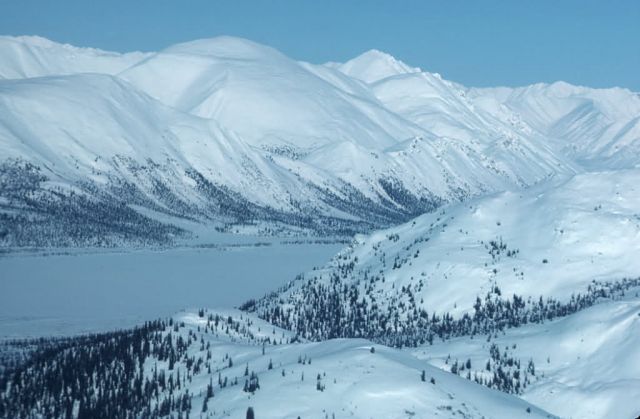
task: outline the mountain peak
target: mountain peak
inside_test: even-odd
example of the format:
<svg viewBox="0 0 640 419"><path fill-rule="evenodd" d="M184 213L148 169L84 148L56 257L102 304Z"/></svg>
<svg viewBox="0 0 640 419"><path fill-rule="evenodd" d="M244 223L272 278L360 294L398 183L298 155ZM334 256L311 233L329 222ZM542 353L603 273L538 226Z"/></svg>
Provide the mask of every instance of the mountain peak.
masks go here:
<svg viewBox="0 0 640 419"><path fill-rule="evenodd" d="M176 44L175 44L163 50L162 53L181 54L222 57L236 59L256 59L272 57L284 58L283 54L271 47L242 38L230 36L220 36L216 37L202 39Z"/></svg>
<svg viewBox="0 0 640 419"><path fill-rule="evenodd" d="M393 76L400 74L415 73L421 72L421 68L412 67L397 59L391 55L382 51L375 49L371 49L339 66L339 70L348 75L366 82L371 83Z"/></svg>

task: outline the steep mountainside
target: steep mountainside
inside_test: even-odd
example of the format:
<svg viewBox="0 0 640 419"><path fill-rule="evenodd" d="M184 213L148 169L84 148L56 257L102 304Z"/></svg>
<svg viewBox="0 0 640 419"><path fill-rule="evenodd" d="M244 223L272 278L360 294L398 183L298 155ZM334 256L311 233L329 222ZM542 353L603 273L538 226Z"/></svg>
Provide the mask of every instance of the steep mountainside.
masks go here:
<svg viewBox="0 0 640 419"><path fill-rule="evenodd" d="M347 74L368 83L376 97L391 110L439 136L464 140L465 144L479 142L491 146L507 145L546 152L559 149L567 156L588 169L613 169L621 167L633 167L639 163L640 133L638 126L640 119L640 95L623 88L593 89L560 82L549 84L538 84L517 88L468 88L444 79L439 75L414 69L386 54L375 51L370 51L338 67ZM539 163L549 160L541 154Z"/></svg>
<svg viewBox="0 0 640 419"><path fill-rule="evenodd" d="M283 289L256 302L248 302L244 308L258 313L273 323L296 331L305 338L364 337L399 346L421 344L438 338L489 333L570 314L596 303L602 298L617 298L640 285L640 217L639 170L582 174L557 185L544 185L519 192L506 192L446 207L406 224L359 238L326 266L303 275Z"/></svg>
<svg viewBox="0 0 640 419"><path fill-rule="evenodd" d="M578 137L610 154L606 166L633 167L637 162L635 126L637 96L624 90L598 90L570 87L572 99L589 102L605 118L587 115L567 124L567 98L544 94L560 111L539 116L539 97L529 93L520 100L501 89L469 89L409 66L384 53L372 51L343 64L316 65L294 61L274 49L238 38L224 37L178 44L156 53L120 54L59 44L37 37L0 37L0 213L0 242L2 246L115 245L130 243L169 243L189 233L167 224L172 217L193 219L225 229L240 224L264 232L283 228L313 234L352 234L401 223L439 206L488 193L529 186L581 172L591 157L571 151L567 144L578 144ZM579 143L583 150L598 149ZM144 237L143 231L157 232Z"/></svg>

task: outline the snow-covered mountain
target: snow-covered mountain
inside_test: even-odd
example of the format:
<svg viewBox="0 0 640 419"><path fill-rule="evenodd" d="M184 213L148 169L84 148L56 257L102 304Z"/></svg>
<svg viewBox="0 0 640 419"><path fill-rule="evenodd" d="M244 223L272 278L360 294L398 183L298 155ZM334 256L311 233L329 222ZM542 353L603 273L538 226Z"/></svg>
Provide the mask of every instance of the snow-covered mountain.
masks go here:
<svg viewBox="0 0 640 419"><path fill-rule="evenodd" d="M361 418L383 417L396 418L497 418L512 417L543 418L554 417L543 410L514 396L486 388L432 366L409 353L374 344L362 339L343 339L317 343L297 341L291 332L277 328L251 315L233 310L183 312L169 321L154 322L136 330L61 340L43 341L34 350L33 361L17 368L19 373L6 377L11 384L1 405L9 416L57 416L56 412L70 411L81 417L132 415L150 417L182 416L212 418L241 418L250 406L258 418L342 418L346 417ZM26 397L31 391L37 392L39 398ZM57 390L58 384L66 391L61 397ZM89 376L92 386L82 386ZM109 363L107 357L113 353L114 363ZM30 348L16 347L24 352Z"/></svg>
<svg viewBox="0 0 640 419"><path fill-rule="evenodd" d="M366 83L373 83L383 79L399 75L410 74L417 74L422 73L420 68L411 67L388 54L378 50L374 49L366 52L353 59L343 63L332 63L328 66L336 68L345 74L362 81Z"/></svg>
<svg viewBox="0 0 640 419"><path fill-rule="evenodd" d="M559 305L574 304L576 299L611 291L611 285L627 279L630 286L636 286L640 275L640 263L636 256L640 251L640 191L638 187L639 169L621 171L595 172L578 175L551 187L547 184L517 192L504 192L444 207L435 212L423 215L405 224L359 237L324 267L310 272L291 282L285 290L249 306L260 311L270 320L293 329L304 326L300 333L307 338L335 337L333 327L351 321L368 311L367 330L358 330L355 324L344 325L338 336L345 336L344 330L366 337L402 334L407 327L415 327L425 312L427 324L430 316L472 317L483 308L478 298L494 303L498 300L511 301L515 313L491 312L491 316L513 315L526 322L532 318L526 307L534 308L540 299L552 298ZM466 331L486 327L486 324L461 324ZM331 304L343 305L344 312L331 313ZM440 334L439 325L434 325L433 334ZM314 317L318 310L328 317Z"/></svg>
<svg viewBox="0 0 640 419"><path fill-rule="evenodd" d="M185 218L218 225L251 224L264 231L284 226L318 234L349 234L397 224L449 202L493 192L529 186L599 167L600 157L607 168L636 166L638 96L623 89L597 90L569 86L563 97L553 89L469 89L409 66L384 53L373 50L343 64L316 65L292 60L274 49L238 38L222 37L178 44L156 53L114 53L62 45L37 37L0 37L0 172L2 205L0 239L3 245L112 245L125 242L166 243L186 232L166 224L173 219ZM577 118L578 108L589 107L589 113ZM550 101L554 110L540 115ZM100 217L90 216L102 206ZM143 231L155 232L146 238Z"/></svg>
<svg viewBox="0 0 640 419"><path fill-rule="evenodd" d="M636 402L640 385L637 379L637 328L639 323L640 263L640 194L638 189L639 169L582 173L568 180L551 182L515 192L507 191L443 207L433 213L422 215L408 223L357 238L324 267L316 268L261 299L248 301L241 308L307 339L364 338L405 350L437 367L486 386L514 394L560 417L575 418L633 417L639 413Z"/></svg>
<svg viewBox="0 0 640 419"><path fill-rule="evenodd" d="M236 310L185 312L167 321L150 322L137 329L83 337L6 343L0 349L0 416L118 415L161 416L187 413L204 417L240 417L252 405L259 417L631 417L638 414L638 301L640 274L640 95L622 88L592 89L559 82L514 88L469 88L411 66L375 49L344 63L311 64L294 60L272 48L239 38L223 37L176 44L158 52L121 54L60 44L38 37L0 37L0 246L98 246L167 244L188 236L196 224L264 233L359 235L336 257L261 299L249 301Z"/></svg>
<svg viewBox="0 0 640 419"><path fill-rule="evenodd" d="M18 37L6 36L0 36L0 55L2 59L0 66L0 79L11 79L40 77L54 75L63 75L83 73L93 73L116 74L145 58L148 54L136 52L124 54L109 52L91 48L80 48L65 44L60 44L38 36L22 36Z"/></svg>
<svg viewBox="0 0 640 419"><path fill-rule="evenodd" d="M368 83L376 97L388 108L439 136L461 139L466 143L491 139L496 144L504 142L517 147L537 147L557 149L587 169L634 167L639 163L640 132L638 128L640 113L640 95L623 88L595 89L558 82L551 84L538 84L517 88L470 88L445 80L439 75L411 68L384 53L370 51L339 67L345 73ZM539 160L548 160L543 155Z"/></svg>
<svg viewBox="0 0 640 419"><path fill-rule="evenodd" d="M213 119L232 129L252 144L272 147L285 145L302 150L312 150L331 143L352 142L371 150L384 149L420 133L418 129L410 126L404 119L386 109L352 80L330 69L320 68L338 81L331 82L304 65L289 58L269 47L233 37L220 37L174 45L141 61L119 75L150 95L175 108L204 118Z"/></svg>
<svg viewBox="0 0 640 419"><path fill-rule="evenodd" d="M543 324L529 325L507 331L489 342L485 339L456 338L445 342L434 342L433 346L416 348L410 351L418 358L427 360L433 365L450 372L457 360L459 366L470 360L471 369L458 370L457 374L475 381L491 379L498 368L513 375L517 361L523 370L531 363L536 373L530 377L530 385L521 390L520 397L562 418L587 418L636 417L640 412L637 401L640 396L640 365L637 352L640 322L640 301L637 292L620 301L606 301L566 317Z"/></svg>
<svg viewBox="0 0 640 419"><path fill-rule="evenodd" d="M550 84L540 84L512 89L504 88L470 89L469 96L476 107L504 121L515 121L524 120L530 127L549 141L562 149L564 153L575 160L586 169L595 170L604 168L637 167L640 153L640 94L622 88L600 89L592 89L560 82Z"/></svg>

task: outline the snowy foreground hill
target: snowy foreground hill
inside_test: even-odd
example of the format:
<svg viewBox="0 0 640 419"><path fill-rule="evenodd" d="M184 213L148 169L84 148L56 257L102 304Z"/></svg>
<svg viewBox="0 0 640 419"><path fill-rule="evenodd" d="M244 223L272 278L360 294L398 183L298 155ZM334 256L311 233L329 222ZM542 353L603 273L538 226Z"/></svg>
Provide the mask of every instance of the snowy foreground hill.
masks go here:
<svg viewBox="0 0 640 419"><path fill-rule="evenodd" d="M580 174L551 188L547 185L518 192L504 192L441 208L436 212L420 216L409 223L356 238L353 245L346 248L324 267L302 275L278 292L256 302L249 302L246 308L258 311L264 317L310 338L329 338L348 335L375 337L394 344L412 344L432 341L435 336L484 333L572 313L595 303L601 295L623 294L625 290L640 285L640 208L639 169Z"/></svg>
<svg viewBox="0 0 640 419"><path fill-rule="evenodd" d="M628 170L585 173L551 186L546 185L517 192L504 192L445 207L400 226L359 237L324 267L315 269L260 300L247 302L242 308L307 339L364 338L403 349L436 366L485 386L519 396L560 417L584 418L635 417L640 413L636 401L640 394L638 341L640 322L640 265L636 257L640 252L640 171Z"/></svg>
<svg viewBox="0 0 640 419"><path fill-rule="evenodd" d="M344 64L315 65L294 60L269 47L229 36L177 44L159 52L121 54L60 44L37 37L0 37L0 243L4 246L95 246L169 244L191 233L178 225L186 218L225 230L234 225L268 234L281 229L314 234L352 234L401 223L441 205L492 192L534 185L552 178L565 178L585 170L631 168L638 164L640 97L625 89L591 89L559 83L518 88L471 89L405 64L384 53L372 50Z"/></svg>
<svg viewBox="0 0 640 419"><path fill-rule="evenodd" d="M458 338L445 342L437 342L432 346L416 348L413 352L418 358L427 360L432 364L450 372L455 363L462 365L469 360L471 368L462 371L458 368L457 374L478 382L492 377L494 371L500 369L513 375L519 363L523 372L531 361L536 375L531 377L531 384L520 392L520 397L561 417L568 418L636 418L640 413L637 401L640 396L640 358L638 354L640 319L640 300L636 291L621 301L605 301L572 315L542 324L531 325L509 330L490 341L483 339Z"/></svg>
<svg viewBox="0 0 640 419"><path fill-rule="evenodd" d="M242 418L250 405L258 418L402 418L461 417L466 418L553 417L542 410L513 396L485 388L432 366L408 353L374 344L366 340L340 339L317 343L298 341L291 332L277 328L251 315L236 311L202 311L181 313L168 321L151 323L135 331L49 342L46 349L37 350L29 366L21 370L20 380L9 378L12 385L2 399L0 415L11 417L25 417L38 413L46 417L68 414L83 417L166 416L228 418ZM108 356L113 353L114 358L124 361L121 368L114 368ZM108 354L96 358L92 353ZM77 367L63 374L69 366ZM59 388L69 389L61 394Z"/></svg>

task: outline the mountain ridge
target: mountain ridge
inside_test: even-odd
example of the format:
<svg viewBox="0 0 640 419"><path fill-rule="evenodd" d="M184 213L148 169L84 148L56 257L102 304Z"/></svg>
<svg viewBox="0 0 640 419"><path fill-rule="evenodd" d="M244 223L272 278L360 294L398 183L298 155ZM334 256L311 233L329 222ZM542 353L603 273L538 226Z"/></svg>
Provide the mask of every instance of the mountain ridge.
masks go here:
<svg viewBox="0 0 640 419"><path fill-rule="evenodd" d="M137 205L181 217L190 217L225 228L238 223L262 231L275 221L276 225L318 233L314 217L328 217L332 232L362 232L403 222L437 206L492 192L531 186L553 178L565 178L600 166L581 162L603 161L605 168L632 167L638 163L632 151L639 147L636 99L623 89L610 92L556 85L558 92L578 90L578 103L589 105L582 114L575 98L555 100L539 88L527 88L537 94L514 103L515 91L470 89L404 64L386 53L371 51L351 61L351 66L319 65L295 61L272 48L239 38L221 37L178 44L156 53L119 54L58 44L40 39L1 37L0 42L0 75L0 104L2 108L0 160L19 159L35 165L48 180L35 188L41 192L25 191L3 205L4 217L35 216L31 211L23 212L28 194L47 194L52 180L93 200L100 200L125 186L130 192L127 197ZM16 72L13 45L18 41L38 59L21 61L21 70ZM369 83L346 74L369 69L385 76ZM558 111L544 120L535 110L552 100ZM231 209L223 211L225 200L234 202ZM65 177L59 178L59 167L66 167ZM585 136L591 139L583 144L576 141Z"/></svg>

